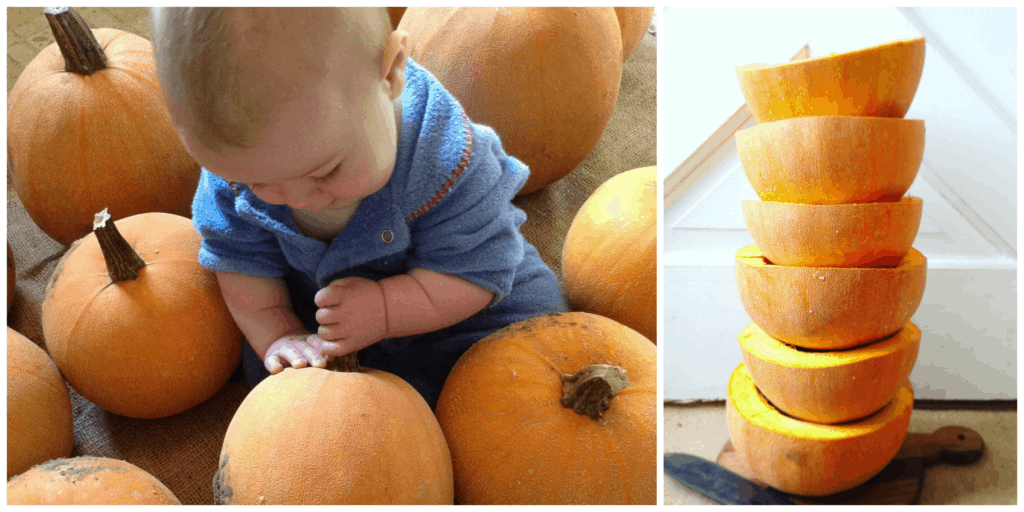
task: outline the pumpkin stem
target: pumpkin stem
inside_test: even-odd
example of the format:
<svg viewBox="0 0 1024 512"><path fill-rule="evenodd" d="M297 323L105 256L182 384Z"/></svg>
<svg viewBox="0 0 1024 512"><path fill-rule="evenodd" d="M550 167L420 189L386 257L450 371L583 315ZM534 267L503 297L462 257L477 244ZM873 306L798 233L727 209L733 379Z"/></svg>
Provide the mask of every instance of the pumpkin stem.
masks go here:
<svg viewBox="0 0 1024 512"><path fill-rule="evenodd" d="M84 21L71 7L50 7L43 10L65 62L65 71L87 76L106 68L107 59L105 53Z"/></svg>
<svg viewBox="0 0 1024 512"><path fill-rule="evenodd" d="M137 279L139 269L147 265L120 233L117 229L106 208L94 216L93 230L96 235L107 266L108 272L112 282L116 282Z"/></svg>
<svg viewBox="0 0 1024 512"><path fill-rule="evenodd" d="M349 354L331 359L326 366L327 370L339 372L360 372L360 366L358 360L358 352L354 352Z"/></svg>
<svg viewBox="0 0 1024 512"><path fill-rule="evenodd" d="M599 420L604 412L610 407L610 400L620 391L629 385L625 369L612 365L596 364L584 368L573 374L561 374L563 397L559 400L563 407L573 409L577 414L589 416L592 420Z"/></svg>

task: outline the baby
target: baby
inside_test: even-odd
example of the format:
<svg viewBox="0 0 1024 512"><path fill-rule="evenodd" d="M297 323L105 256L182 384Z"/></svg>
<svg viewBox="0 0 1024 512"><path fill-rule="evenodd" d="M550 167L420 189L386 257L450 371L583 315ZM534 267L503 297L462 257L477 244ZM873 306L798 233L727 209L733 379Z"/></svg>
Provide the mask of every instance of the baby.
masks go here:
<svg viewBox="0 0 1024 512"><path fill-rule="evenodd" d="M158 72L173 123L188 152L203 168L193 205L193 223L203 238L198 261L215 272L227 306L248 341L242 365L251 386L286 367L325 366L328 359L358 351L361 365L395 373L416 388L433 409L444 381L458 358L476 341L515 321L565 309L556 278L518 231L526 216L509 202L529 175L523 163L505 153L493 129L470 122L457 102L430 73L409 58L406 33L392 30L386 9L337 8L153 8L151 21Z"/></svg>

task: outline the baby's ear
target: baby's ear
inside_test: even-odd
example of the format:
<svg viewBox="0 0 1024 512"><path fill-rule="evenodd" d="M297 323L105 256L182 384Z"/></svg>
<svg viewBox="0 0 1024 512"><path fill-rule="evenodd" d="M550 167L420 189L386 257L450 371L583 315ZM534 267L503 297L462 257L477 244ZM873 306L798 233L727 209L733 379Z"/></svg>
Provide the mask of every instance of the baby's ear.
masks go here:
<svg viewBox="0 0 1024 512"><path fill-rule="evenodd" d="M386 83L392 100L397 99L403 91L405 83L405 69L408 56L408 37L406 32L402 30L395 30L388 35L384 50L380 76Z"/></svg>

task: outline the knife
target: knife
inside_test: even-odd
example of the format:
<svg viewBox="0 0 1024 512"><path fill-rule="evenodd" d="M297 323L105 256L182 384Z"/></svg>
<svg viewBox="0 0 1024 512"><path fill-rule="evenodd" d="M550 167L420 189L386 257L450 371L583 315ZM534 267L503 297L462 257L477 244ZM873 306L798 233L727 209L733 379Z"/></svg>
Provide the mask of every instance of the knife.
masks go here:
<svg viewBox="0 0 1024 512"><path fill-rule="evenodd" d="M944 427L932 433L908 433L900 450L891 462L881 472L866 483L853 489L829 496L809 497L788 494L758 482L729 442L718 459L720 465L684 454L670 454L665 457L665 473L680 481L683 485L723 503L736 504L855 504L907 504L916 502L920 497L925 467L932 464L945 463L961 465L976 461L984 453L984 441L976 431L962 427Z"/></svg>

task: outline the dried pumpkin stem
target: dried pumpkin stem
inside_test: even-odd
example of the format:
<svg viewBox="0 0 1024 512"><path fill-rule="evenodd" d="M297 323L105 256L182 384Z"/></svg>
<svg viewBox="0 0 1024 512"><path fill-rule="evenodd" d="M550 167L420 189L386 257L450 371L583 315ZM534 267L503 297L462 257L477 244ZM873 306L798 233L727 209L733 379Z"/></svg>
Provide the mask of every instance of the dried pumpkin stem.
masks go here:
<svg viewBox="0 0 1024 512"><path fill-rule="evenodd" d="M626 371L618 366L598 364L586 367L573 374L565 374L561 375L563 396L559 401L563 407L573 409L576 413L588 416L594 420L599 420L603 414L610 406L610 400L620 391L629 385Z"/></svg>
<svg viewBox="0 0 1024 512"><path fill-rule="evenodd" d="M91 31L82 18L72 9L68 7L50 7L43 10L65 62L65 71L79 74L86 76L106 68L107 60L106 55Z"/></svg>
<svg viewBox="0 0 1024 512"><path fill-rule="evenodd" d="M117 229L106 208L94 216L93 230L97 238L104 257L111 281L116 282L128 280L134 280L138 278L138 270L147 265L120 233Z"/></svg>
<svg viewBox="0 0 1024 512"><path fill-rule="evenodd" d="M360 372L360 366L358 360L358 352L354 352L344 356L336 357L327 363L326 369L338 372Z"/></svg>

